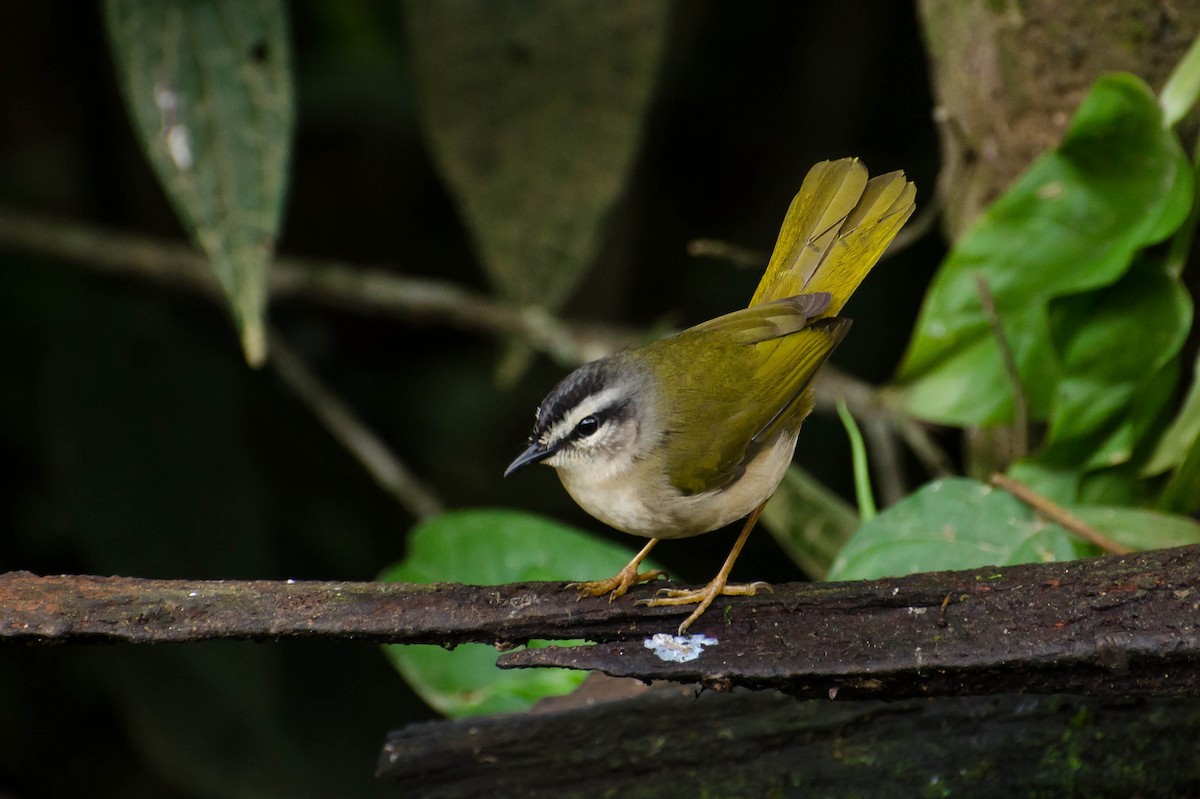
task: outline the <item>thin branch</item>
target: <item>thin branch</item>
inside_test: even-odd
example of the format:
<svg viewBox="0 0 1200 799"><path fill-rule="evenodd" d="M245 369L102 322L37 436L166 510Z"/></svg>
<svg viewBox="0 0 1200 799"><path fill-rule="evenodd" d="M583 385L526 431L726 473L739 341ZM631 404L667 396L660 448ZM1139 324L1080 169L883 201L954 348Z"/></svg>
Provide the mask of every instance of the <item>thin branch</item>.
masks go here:
<svg viewBox="0 0 1200 799"><path fill-rule="evenodd" d="M988 323L1001 353L1002 361L1013 395L1014 410L1012 455L1015 460L1028 454L1029 415L1027 398L1021 380L1018 364L1000 318L989 286L983 274L977 271L974 276L984 316Z"/></svg>
<svg viewBox="0 0 1200 799"><path fill-rule="evenodd" d="M935 191L932 195L931 200L900 230L884 253L884 258L891 257L908 248L924 237L931 229L941 214L943 199L941 192ZM940 177L935 180L935 186Z"/></svg>
<svg viewBox="0 0 1200 799"><path fill-rule="evenodd" d="M444 281L399 275L389 270L365 267L340 261L278 257L269 275L272 299L302 299L361 312L435 321L497 335L515 335L565 365L576 365L599 358L636 340L634 332L598 324L567 323L538 308L517 308ZM0 247L68 261L107 275L136 277L163 285L197 291L223 302L223 295L203 255L186 245L0 207ZM875 388L826 367L817 381L818 404L822 411L832 413L837 395L844 395L852 412L865 421L865 432L880 463L897 463L889 454L889 443L880 438L884 429L893 431L904 440L934 476L954 473L951 463L921 423L879 401ZM884 499L893 500L898 493L894 479L900 472L889 467L880 484Z"/></svg>
<svg viewBox="0 0 1200 799"><path fill-rule="evenodd" d="M925 468L931 477L945 477L959 474L949 455L933 437L925 424L905 414L901 413L896 415L895 427L901 437Z"/></svg>
<svg viewBox="0 0 1200 799"><path fill-rule="evenodd" d="M874 439L886 430L890 436L899 436L910 448L927 471L934 477L950 476L957 473L949 456L933 438L928 427L888 402L886 389L880 389L827 364L821 370L815 385L816 408L825 413L836 413L836 405L839 398L844 398L848 407L855 417L863 421L864 432L873 442L871 448L873 458L887 450Z"/></svg>
<svg viewBox="0 0 1200 799"><path fill-rule="evenodd" d="M769 258L769 253L755 249L745 247L722 240L707 238L698 238L689 241L686 246L686 252L691 257L706 257L727 260L734 266L738 268L754 268L763 269Z"/></svg>
<svg viewBox="0 0 1200 799"><path fill-rule="evenodd" d="M299 298L362 312L434 320L469 329L498 334L515 334L539 350L565 363L580 363L600 357L633 341L633 333L605 326L564 323L542 309L511 306L447 282L399 275L392 271L331 260L280 257L272 265L269 284L272 300ZM217 299L224 296L203 255L189 246L0 207L0 248L69 261L105 274L137 277L161 284L200 292Z"/></svg>
<svg viewBox="0 0 1200 799"><path fill-rule="evenodd" d="M996 473L990 476L990 484L1009 492L1028 505L1047 520L1059 524L1073 534L1109 553L1120 555L1134 552L1131 548L1109 539L1070 511L1035 491L1028 486L1004 474Z"/></svg>
<svg viewBox="0 0 1200 799"><path fill-rule="evenodd" d="M904 464L895 429L890 421L877 414L862 420L862 429L864 436L869 442L876 485L882 506L887 507L904 498L909 493Z"/></svg>
<svg viewBox="0 0 1200 799"><path fill-rule="evenodd" d="M686 253L692 257L707 257L725 260L738 268L763 268L771 256L767 252L747 247L720 239L708 238L695 238L686 243ZM891 257L913 245L928 233L940 215L942 204L941 193L935 192L931 201L922 208L895 237L882 256L883 259Z"/></svg>
<svg viewBox="0 0 1200 799"><path fill-rule="evenodd" d="M335 439L360 462L378 486L419 519L438 514L445 508L434 492L414 475L387 446L354 412L350 407L324 385L277 333L272 331L270 337L270 364L282 380L321 422Z"/></svg>

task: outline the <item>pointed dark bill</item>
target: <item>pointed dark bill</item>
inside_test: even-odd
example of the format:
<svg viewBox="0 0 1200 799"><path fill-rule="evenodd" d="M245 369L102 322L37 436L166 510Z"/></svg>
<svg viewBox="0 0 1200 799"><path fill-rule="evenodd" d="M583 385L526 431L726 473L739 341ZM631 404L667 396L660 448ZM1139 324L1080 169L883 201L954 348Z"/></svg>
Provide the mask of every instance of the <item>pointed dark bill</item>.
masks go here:
<svg viewBox="0 0 1200 799"><path fill-rule="evenodd" d="M539 462L553 455L555 451L553 448L545 449L539 444L535 442L525 449L506 469L503 476L506 477L530 464Z"/></svg>

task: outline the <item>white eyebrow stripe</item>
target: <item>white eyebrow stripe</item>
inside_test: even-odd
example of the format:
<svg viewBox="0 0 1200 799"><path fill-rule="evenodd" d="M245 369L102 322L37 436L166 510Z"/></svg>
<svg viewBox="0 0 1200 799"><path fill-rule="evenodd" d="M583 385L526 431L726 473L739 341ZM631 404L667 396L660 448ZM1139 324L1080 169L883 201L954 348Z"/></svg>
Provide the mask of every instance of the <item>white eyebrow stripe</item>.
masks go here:
<svg viewBox="0 0 1200 799"><path fill-rule="evenodd" d="M611 387L586 397L566 414L563 419L550 427L541 443L545 445L560 441L572 431L581 420L606 408L615 403L622 395L622 390L617 387Z"/></svg>

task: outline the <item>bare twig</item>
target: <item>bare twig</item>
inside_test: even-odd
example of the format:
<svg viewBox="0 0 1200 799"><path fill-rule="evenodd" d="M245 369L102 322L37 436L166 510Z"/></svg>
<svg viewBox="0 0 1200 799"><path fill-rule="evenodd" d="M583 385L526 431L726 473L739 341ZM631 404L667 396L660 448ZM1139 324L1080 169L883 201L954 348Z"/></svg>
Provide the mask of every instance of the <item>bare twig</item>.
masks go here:
<svg viewBox="0 0 1200 799"><path fill-rule="evenodd" d="M272 266L269 283L272 299L301 298L357 311L433 320L483 332L518 335L534 347L565 363L580 363L594 359L630 343L634 334L606 326L565 323L539 308L517 308L447 282L399 275L392 271L329 260L280 257ZM189 246L0 207L0 247L70 261L107 274L139 277L156 283L199 291L215 298L223 296L204 256Z"/></svg>
<svg viewBox="0 0 1200 799"><path fill-rule="evenodd" d="M770 253L719 239L707 238L697 238L689 241L686 246L687 254L692 257L707 257L726 260L738 268L763 268L768 262ZM927 234L940 215L942 206L942 198L940 192L935 192L930 202L924 205L921 211L908 222L895 237L884 253L883 258L891 257L913 245Z"/></svg>
<svg viewBox="0 0 1200 799"><path fill-rule="evenodd" d="M359 461L377 484L418 519L434 515L443 511L443 504L436 494L413 474L372 430L363 423L350 407L324 385L277 333L272 331L270 339L270 364L283 381L322 423L334 438Z"/></svg>
<svg viewBox="0 0 1200 799"><path fill-rule="evenodd" d="M688 242L686 246L687 254L692 257L707 257L726 260L736 267L741 268L754 268L763 269L767 262L769 257L768 253L717 239L705 238L698 238Z"/></svg>
<svg viewBox="0 0 1200 799"><path fill-rule="evenodd" d="M1070 532L1107 552L1120 555L1134 552L1131 548L1109 539L1065 508L1036 492L1026 485L1004 474L996 473L990 476L990 483L1011 493L1049 521L1059 524Z"/></svg>
<svg viewBox="0 0 1200 799"><path fill-rule="evenodd" d="M992 293L984 275L977 271L974 276L984 315L991 329L1000 351L1006 375L1013 393L1014 411L1012 453L1013 459L1019 459L1028 453L1029 416L1027 396L1022 385L1018 364L997 311Z"/></svg>
<svg viewBox="0 0 1200 799"><path fill-rule="evenodd" d="M959 473L949 455L933 437L928 427L920 421L902 412L896 412L893 416L898 433L925 468L931 477L943 477L955 475Z"/></svg>
<svg viewBox="0 0 1200 799"><path fill-rule="evenodd" d="M905 468L893 423L882 414L877 413L863 419L861 427L864 437L869 443L876 485L882 506L886 507L897 502L907 495L908 491Z"/></svg>
<svg viewBox="0 0 1200 799"><path fill-rule="evenodd" d="M271 268L270 289L273 299L300 298L356 311L435 321L493 334L515 335L564 364L574 365L598 358L636 340L633 332L608 326L565 322L538 308L517 308L448 282L404 276L385 269L369 268L334 260L278 258ZM0 207L0 247L66 260L106 274L136 277L164 285L198 291L218 300L223 296L204 256L183 243L174 243ZM890 502L902 493L903 481L891 437L898 433L933 475L953 474L951 463L921 423L879 401L875 388L826 367L817 381L818 402L823 412L832 412L836 397L843 394L852 412L864 421L864 430L881 470L880 487L883 498Z"/></svg>
<svg viewBox="0 0 1200 799"><path fill-rule="evenodd" d="M885 252L884 257L891 257L913 245L928 233L941 214L943 198L940 192L935 191L932 196L931 201L925 204L920 212L915 215L897 234Z"/></svg>
<svg viewBox="0 0 1200 799"><path fill-rule="evenodd" d="M876 437L899 436L907 444L930 474L936 478L956 474L951 458L933 438L926 426L887 401L886 391L853 377L827 363L822 369L815 384L816 408L826 413L835 413L838 398L844 398L848 407L856 418L862 420L864 433L871 442L870 447L873 457L879 458L881 465L889 462L887 451L892 443L882 444ZM904 475L896 468L902 483Z"/></svg>

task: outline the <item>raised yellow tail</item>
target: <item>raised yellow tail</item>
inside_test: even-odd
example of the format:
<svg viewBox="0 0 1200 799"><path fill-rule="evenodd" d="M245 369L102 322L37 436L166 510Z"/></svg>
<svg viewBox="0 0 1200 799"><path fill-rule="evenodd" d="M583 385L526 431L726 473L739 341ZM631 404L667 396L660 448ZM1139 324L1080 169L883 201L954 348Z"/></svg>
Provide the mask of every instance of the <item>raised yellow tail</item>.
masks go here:
<svg viewBox="0 0 1200 799"><path fill-rule="evenodd" d="M808 173L787 211L771 259L750 303L753 306L805 293L828 291L833 299L822 317L836 316L915 209L915 185L906 179L902 170L868 179L867 169L855 157L817 163Z"/></svg>

